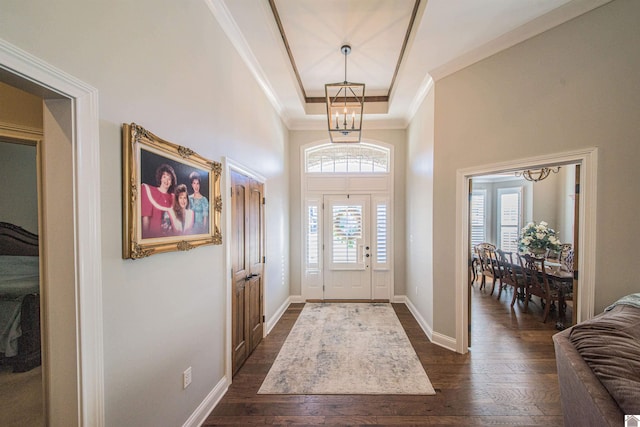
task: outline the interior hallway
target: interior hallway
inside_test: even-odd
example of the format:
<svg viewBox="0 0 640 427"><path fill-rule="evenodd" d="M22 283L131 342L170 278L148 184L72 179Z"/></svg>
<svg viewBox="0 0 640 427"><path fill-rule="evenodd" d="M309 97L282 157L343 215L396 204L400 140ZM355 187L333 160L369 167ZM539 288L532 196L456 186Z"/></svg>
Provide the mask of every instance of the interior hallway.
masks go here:
<svg viewBox="0 0 640 427"><path fill-rule="evenodd" d="M392 304L436 391L436 396L325 395L256 395L258 390L304 304L292 304L272 331L262 342L233 379L233 384L203 425L297 424L314 425L326 424L417 425L527 425L562 426L563 422L552 337L557 331L555 327L556 313L552 313L547 323L542 323L542 310L538 303L529 304L529 313L524 313L522 303L518 302L512 311L510 305L511 298L510 291L503 292L501 301L476 285L471 290L473 331L471 351L465 355L455 353L430 343L414 318L404 304ZM571 308L566 315L570 320Z"/></svg>

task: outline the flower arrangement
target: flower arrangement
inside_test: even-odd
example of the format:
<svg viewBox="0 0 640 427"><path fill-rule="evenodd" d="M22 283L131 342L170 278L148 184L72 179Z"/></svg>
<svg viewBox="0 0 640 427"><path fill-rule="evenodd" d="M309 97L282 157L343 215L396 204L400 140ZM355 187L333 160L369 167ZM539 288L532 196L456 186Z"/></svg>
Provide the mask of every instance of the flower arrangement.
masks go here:
<svg viewBox="0 0 640 427"><path fill-rule="evenodd" d="M561 247L561 243L554 229L548 227L548 223L542 221L539 223L529 222L521 231L521 237L519 243L519 247L522 252L527 250L534 253L537 252L541 253L549 249L549 250L558 251Z"/></svg>

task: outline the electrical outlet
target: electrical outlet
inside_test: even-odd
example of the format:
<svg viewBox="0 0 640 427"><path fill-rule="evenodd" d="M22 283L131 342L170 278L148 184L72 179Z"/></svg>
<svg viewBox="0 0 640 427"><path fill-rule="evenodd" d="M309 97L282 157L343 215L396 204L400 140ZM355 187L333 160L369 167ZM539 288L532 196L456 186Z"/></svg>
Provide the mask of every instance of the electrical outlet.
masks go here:
<svg viewBox="0 0 640 427"><path fill-rule="evenodd" d="M192 380L192 369L193 368L189 367L183 372L183 389L185 389L191 384Z"/></svg>

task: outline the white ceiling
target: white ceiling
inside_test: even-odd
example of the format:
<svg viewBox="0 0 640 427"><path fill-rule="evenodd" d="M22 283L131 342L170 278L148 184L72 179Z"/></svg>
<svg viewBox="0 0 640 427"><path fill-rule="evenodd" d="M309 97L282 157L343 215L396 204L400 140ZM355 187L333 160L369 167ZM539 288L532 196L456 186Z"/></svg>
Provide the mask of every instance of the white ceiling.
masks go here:
<svg viewBox="0 0 640 427"><path fill-rule="evenodd" d="M325 104L310 102L311 98L324 97L324 84L344 81L345 60L339 48L344 44L350 44L353 50L347 58L347 80L366 84L366 96L388 97L382 101L365 103L364 128L405 128L431 86L438 79L606 3L612 0L205 0L216 18L289 128L294 129L324 129L326 125ZM412 29L408 30L414 16ZM404 55L400 55L405 44Z"/></svg>

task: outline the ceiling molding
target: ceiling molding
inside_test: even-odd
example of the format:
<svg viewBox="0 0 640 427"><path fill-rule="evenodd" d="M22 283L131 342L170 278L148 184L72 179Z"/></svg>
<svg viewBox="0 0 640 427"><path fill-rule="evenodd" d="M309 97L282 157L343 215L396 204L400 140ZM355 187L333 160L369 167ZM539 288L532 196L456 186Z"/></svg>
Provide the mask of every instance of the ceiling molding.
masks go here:
<svg viewBox="0 0 640 427"><path fill-rule="evenodd" d="M271 10L276 24L281 38L284 44L284 46L298 84L299 85L299 89L302 93L303 98L309 102L300 76L288 41L278 12L275 4L275 0L268 0L269 5Z"/></svg>
<svg viewBox="0 0 640 427"><path fill-rule="evenodd" d="M222 0L204 0L217 21L256 80L275 109L278 114L288 127L289 118L287 116L284 107L280 102L267 77L237 25L228 9Z"/></svg>
<svg viewBox="0 0 640 427"><path fill-rule="evenodd" d="M552 4L565 3L523 25L511 24L508 16L500 22L498 37L490 41L481 30L479 39L462 38L465 44L453 49L452 53L429 56L430 43L435 42L430 37L446 36L446 29L426 27L424 18L428 4L438 6L453 13L454 23L461 24L465 11L445 1L411 0L404 3L402 24L397 28L393 52L386 52L388 69L382 81L376 83L376 95L365 97L365 130L406 128L416 114L438 80L612 1L608 0L553 0ZM298 52L297 65L291 50L297 40L288 39L284 31L285 25L291 33L287 36L293 37L297 30L289 29L289 17L287 8L276 0L256 1L255 7L248 8L233 0L204 0L212 14L286 127L292 130L307 129L312 130L326 127L325 97L320 96L322 77L334 67L329 68L320 73L310 74L318 81L312 86L303 87L304 65L308 52ZM328 55L328 46L322 44L322 34L315 34L303 28L303 38L318 41L324 55ZM302 19L315 20L313 10L322 11L322 3L315 3ZM517 19L519 14L514 12L514 22L525 22ZM395 56L398 60L395 64L391 61ZM457 31L464 31L463 25Z"/></svg>
<svg viewBox="0 0 640 427"><path fill-rule="evenodd" d="M392 91L404 57L405 53L420 6L422 0L415 0L411 15L405 33L394 71L388 88L387 95L381 96L365 97L365 102L388 102L390 95ZM276 5L274 0L268 0L269 5L271 10L289 59L292 68L301 92L306 103L325 103L325 97L311 97L307 96L307 92L304 87L292 52Z"/></svg>
<svg viewBox="0 0 640 427"><path fill-rule="evenodd" d="M407 127L415 115L422 104L424 100L433 87L434 85L434 80L431 75L427 75L421 84L418 90L416 95L412 101L408 109L406 116L406 121Z"/></svg>
<svg viewBox="0 0 640 427"><path fill-rule="evenodd" d="M409 42L418 12L420 6L421 0L416 0L415 2L406 32L398 59L387 94L387 100L391 95L398 74L406 51L407 46Z"/></svg>
<svg viewBox="0 0 640 427"><path fill-rule="evenodd" d="M612 1L613 0L574 0L516 28L477 48L472 50L445 64L429 72L436 82L445 77L482 60L551 29L594 9Z"/></svg>

